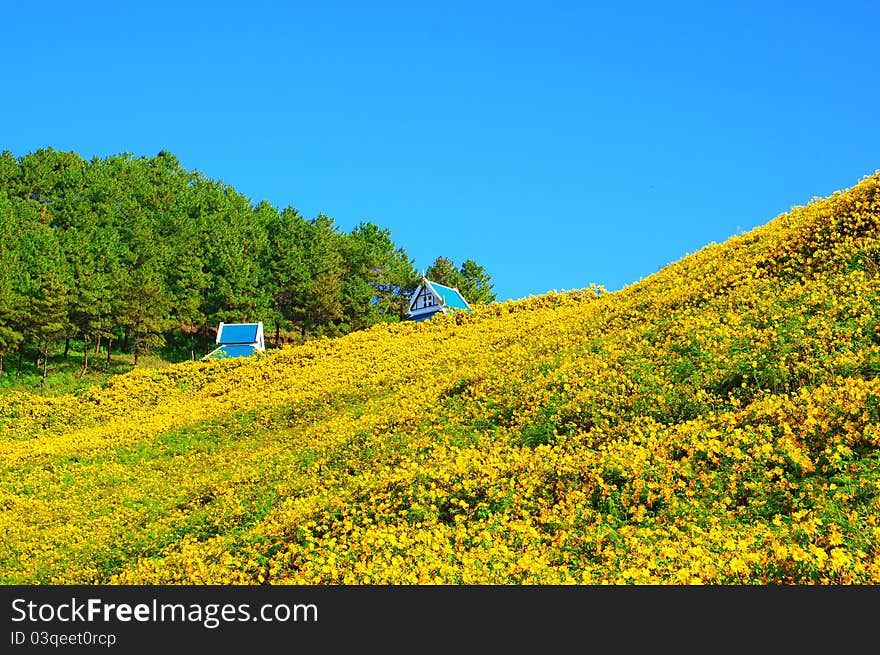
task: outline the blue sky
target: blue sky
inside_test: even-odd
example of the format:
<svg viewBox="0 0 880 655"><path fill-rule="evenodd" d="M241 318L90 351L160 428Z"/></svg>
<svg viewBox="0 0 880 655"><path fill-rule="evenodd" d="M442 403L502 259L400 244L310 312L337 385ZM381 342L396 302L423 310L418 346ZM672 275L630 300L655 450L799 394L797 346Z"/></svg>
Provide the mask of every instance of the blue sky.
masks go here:
<svg viewBox="0 0 880 655"><path fill-rule="evenodd" d="M4 6L0 34L3 52L0 149L22 155L42 147L72 150L87 158L124 152L151 156L165 148L187 167L228 183L255 203L265 199L277 207L294 206L308 218L325 212L346 232L363 220L384 226L423 270L440 254L456 261L473 258L491 273L499 300L597 284L617 290L704 246L766 222L792 207L851 186L880 168L880 47L876 33L880 10L873 2L597 3L537 2L342 3L338 2L17 3Z"/></svg>

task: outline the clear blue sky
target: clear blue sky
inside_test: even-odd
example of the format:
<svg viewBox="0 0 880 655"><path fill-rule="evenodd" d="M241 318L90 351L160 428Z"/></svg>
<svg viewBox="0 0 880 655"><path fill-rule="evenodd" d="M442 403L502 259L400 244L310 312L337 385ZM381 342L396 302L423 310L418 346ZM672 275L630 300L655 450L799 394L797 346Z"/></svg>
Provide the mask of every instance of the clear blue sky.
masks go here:
<svg viewBox="0 0 880 655"><path fill-rule="evenodd" d="M328 213L346 232L363 220L384 226L423 270L440 254L456 261L473 258L491 273L500 300L598 284L615 291L704 246L764 223L794 206L848 187L880 168L880 8L870 1L680 3L444 2L431 3L247 2L56 2L6 3L0 23L2 54L1 149L22 155L43 147L74 151L87 158L127 152L151 156L165 148L186 166L229 184L256 203L264 199L281 209L291 204L307 217Z"/></svg>

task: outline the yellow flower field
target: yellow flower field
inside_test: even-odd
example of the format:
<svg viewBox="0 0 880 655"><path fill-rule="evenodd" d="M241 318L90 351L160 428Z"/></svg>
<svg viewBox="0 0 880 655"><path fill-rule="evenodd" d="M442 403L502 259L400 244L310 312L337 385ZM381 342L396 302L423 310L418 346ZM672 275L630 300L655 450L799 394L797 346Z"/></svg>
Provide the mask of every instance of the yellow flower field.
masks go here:
<svg viewBox="0 0 880 655"><path fill-rule="evenodd" d="M77 394L55 397L11 393L0 396L2 573L4 583L473 584L873 584L880 579L880 172L847 190L783 214L760 228L707 247L616 293L594 287L492 305L468 315L446 316L424 323L383 324L336 340L317 340L247 359L190 363L135 371Z"/></svg>

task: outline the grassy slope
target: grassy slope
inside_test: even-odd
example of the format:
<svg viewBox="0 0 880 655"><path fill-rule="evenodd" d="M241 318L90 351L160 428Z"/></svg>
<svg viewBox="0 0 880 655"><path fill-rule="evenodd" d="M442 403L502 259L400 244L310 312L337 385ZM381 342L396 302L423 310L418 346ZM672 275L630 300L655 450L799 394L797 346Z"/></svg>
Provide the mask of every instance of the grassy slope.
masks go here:
<svg viewBox="0 0 880 655"><path fill-rule="evenodd" d="M135 368L132 354L114 353L108 363L106 349L96 356L90 352L87 373L82 376L82 360L81 343L75 342L77 350L71 352L66 358L61 354L62 344L56 344L58 353L50 355L47 370L47 376L44 385L42 374L42 363L36 364L33 352L22 363L21 372L17 370L18 356L5 357L4 369L0 377L0 393L22 391L45 396L75 393L94 385L104 384L114 376L129 372ZM142 355L139 359L139 366L153 368L164 366L171 363L158 356Z"/></svg>
<svg viewBox="0 0 880 655"><path fill-rule="evenodd" d="M5 582L468 583L644 582L667 583L880 583L880 449L880 203L878 174L849 190L778 217L759 229L706 248L617 293L603 294L591 289L495 305L470 316L376 328L333 341L315 341L250 360L179 365L136 371L74 395L43 398L15 392L0 397L2 540L0 555Z"/></svg>

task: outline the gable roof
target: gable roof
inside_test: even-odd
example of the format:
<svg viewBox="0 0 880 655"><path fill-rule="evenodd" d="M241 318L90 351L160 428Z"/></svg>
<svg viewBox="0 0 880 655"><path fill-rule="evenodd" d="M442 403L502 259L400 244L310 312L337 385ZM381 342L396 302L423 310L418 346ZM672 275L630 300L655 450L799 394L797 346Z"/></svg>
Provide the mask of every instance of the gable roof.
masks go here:
<svg viewBox="0 0 880 655"><path fill-rule="evenodd" d="M450 287L434 282L426 281L429 286L433 289L436 295L440 298L442 303L445 307L455 309L470 310L470 306L457 288Z"/></svg>
<svg viewBox="0 0 880 655"><path fill-rule="evenodd" d="M413 320L416 316L423 317L441 312L447 314L451 310L471 311L470 306L458 289L430 281L423 276L420 285L412 295L407 311L408 318ZM433 295L433 300L427 297Z"/></svg>
<svg viewBox="0 0 880 655"><path fill-rule="evenodd" d="M260 323L231 324L221 323L218 330L216 343L221 344L251 344L258 342Z"/></svg>

